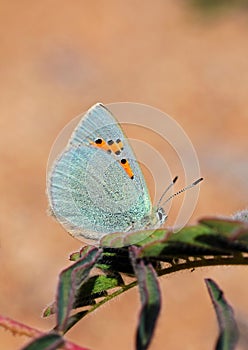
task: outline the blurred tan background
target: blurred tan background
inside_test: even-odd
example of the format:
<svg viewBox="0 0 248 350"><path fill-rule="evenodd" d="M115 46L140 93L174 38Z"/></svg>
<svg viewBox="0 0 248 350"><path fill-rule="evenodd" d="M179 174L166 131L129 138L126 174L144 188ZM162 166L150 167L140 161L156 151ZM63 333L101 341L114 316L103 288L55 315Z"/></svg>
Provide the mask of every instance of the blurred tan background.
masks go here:
<svg viewBox="0 0 248 350"><path fill-rule="evenodd" d="M42 2L23 0L19 1L0 1L1 30L0 99L1 116L0 159L1 163L0 182L0 265L0 313L43 330L49 329L55 324L53 319L40 319L41 311L54 297L58 274L68 263L68 254L80 248L81 243L68 235L59 224L46 215L47 201L45 193L46 162L53 142L62 127L74 117L98 101L105 103L128 101L149 104L166 112L177 120L188 135L196 148L205 182L201 186L200 198L191 222L204 215L219 214L229 215L247 206L248 174L247 151L248 105L248 11L245 1L229 1L226 7L223 0L220 7L200 7L202 1L113 1L46 0ZM163 294L163 306L151 350L171 349L176 350L213 349L217 332L215 316L203 280L206 276L214 278L224 290L229 301L234 306L238 319L244 323L248 313L248 280L246 267L216 267L164 277L160 281ZM100 308L96 313L81 321L66 337L93 350L134 349L134 336L139 307L137 289ZM0 328L0 349L17 349L29 340L23 337L15 337ZM240 344L239 350L248 347Z"/></svg>

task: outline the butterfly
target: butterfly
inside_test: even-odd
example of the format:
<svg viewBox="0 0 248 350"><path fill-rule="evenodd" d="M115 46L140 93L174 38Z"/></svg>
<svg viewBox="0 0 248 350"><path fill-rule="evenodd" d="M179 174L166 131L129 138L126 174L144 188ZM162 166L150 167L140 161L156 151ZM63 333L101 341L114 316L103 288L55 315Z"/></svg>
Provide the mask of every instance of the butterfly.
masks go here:
<svg viewBox="0 0 248 350"><path fill-rule="evenodd" d="M130 145L119 123L108 109L102 103L97 103L84 114L75 129L66 147L53 164L49 173L47 191L50 209L53 215L73 237L83 240L98 241L106 234L117 232L129 232L147 229L157 229L163 224L167 217L163 208L162 196L157 206L153 206L149 192L141 169ZM164 193L173 185L177 178L175 178ZM200 181L194 183L190 186L194 185Z"/></svg>

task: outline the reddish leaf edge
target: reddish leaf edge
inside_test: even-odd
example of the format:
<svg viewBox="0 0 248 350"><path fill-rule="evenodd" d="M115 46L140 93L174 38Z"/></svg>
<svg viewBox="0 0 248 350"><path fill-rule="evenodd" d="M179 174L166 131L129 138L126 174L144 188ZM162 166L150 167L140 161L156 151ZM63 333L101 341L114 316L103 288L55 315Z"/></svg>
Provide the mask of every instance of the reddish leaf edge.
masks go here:
<svg viewBox="0 0 248 350"><path fill-rule="evenodd" d="M8 330L14 335L25 336L34 340L47 334L46 332L43 332L35 328L22 323L5 316L1 315L0 316L0 327L5 328L3 329ZM89 348L82 347L78 345L63 338L64 339L64 343L60 348L60 349L67 350L89 350Z"/></svg>

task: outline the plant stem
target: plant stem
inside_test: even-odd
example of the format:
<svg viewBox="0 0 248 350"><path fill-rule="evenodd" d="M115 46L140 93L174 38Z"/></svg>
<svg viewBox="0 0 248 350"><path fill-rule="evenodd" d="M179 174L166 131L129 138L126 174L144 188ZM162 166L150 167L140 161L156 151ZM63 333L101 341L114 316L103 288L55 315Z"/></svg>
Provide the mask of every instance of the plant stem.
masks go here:
<svg viewBox="0 0 248 350"><path fill-rule="evenodd" d="M201 257L195 257L194 260L186 259L183 262L175 263L160 270L156 270L159 277L176 272L181 270L192 269L203 267L222 265L248 265L248 257L243 256L242 253L234 256L220 257L207 257L209 258ZM87 312L84 317L115 297L123 293L137 285L137 280L122 287L116 291L109 295L99 302L91 307Z"/></svg>
<svg viewBox="0 0 248 350"><path fill-rule="evenodd" d="M215 257L211 258L199 257L192 261L188 259L184 262L174 264L169 267L168 266L161 270L157 271L159 277L165 275L178 271L188 269L193 269L203 267L215 266L220 265L248 265L248 257L246 257L241 254L237 255L228 257Z"/></svg>

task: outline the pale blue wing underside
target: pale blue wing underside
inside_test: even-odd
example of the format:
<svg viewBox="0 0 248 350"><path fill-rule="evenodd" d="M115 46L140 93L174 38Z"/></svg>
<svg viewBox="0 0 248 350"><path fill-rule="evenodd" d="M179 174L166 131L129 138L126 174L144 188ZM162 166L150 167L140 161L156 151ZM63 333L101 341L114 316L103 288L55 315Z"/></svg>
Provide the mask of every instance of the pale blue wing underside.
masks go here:
<svg viewBox="0 0 248 350"><path fill-rule="evenodd" d="M97 103L88 110L82 118L79 123L75 129L69 142L68 147L77 147L82 144L89 145L91 141L101 138L105 140L114 140L120 139L123 144L123 150L120 156L116 156L116 158L136 159L136 158L126 136L124 134L117 120L109 110L101 103ZM135 183L138 191L147 192L147 187L141 168L137 166L134 173Z"/></svg>
<svg viewBox="0 0 248 350"><path fill-rule="evenodd" d="M136 181L130 179L119 163L110 155L102 150L88 146L80 146L66 150L55 163L50 176L49 196L51 208L54 214L61 224L73 235L98 240L105 234L113 232L124 232L129 230L131 226L135 223L136 229L144 227L144 218L151 213L151 203L149 195L146 191L137 191ZM139 166L135 160L129 159L130 164L135 174Z"/></svg>
<svg viewBox="0 0 248 350"><path fill-rule="evenodd" d="M87 111L85 115L82 118L78 125L75 129L70 140L69 145L72 146L77 146L83 144L89 145L89 140L94 140L98 138L102 138L106 140L115 140L119 138L123 141L124 147L124 154L126 153L129 158L135 158L127 139L119 125L118 122L109 110L105 106L100 103L97 103Z"/></svg>
<svg viewBox="0 0 248 350"><path fill-rule="evenodd" d="M151 213L152 208L151 201L142 172L130 146L117 121L103 104L96 104L83 116L75 130L65 150L54 163L49 176L48 187L48 194L51 210L59 222L73 235L98 240L105 234L115 232L124 232L132 229L143 229L147 223L147 218ZM91 142L99 138L106 140L114 140L121 139L123 147L120 157L108 153L91 145ZM133 180L129 177L118 161L122 158L127 158L134 174Z"/></svg>

